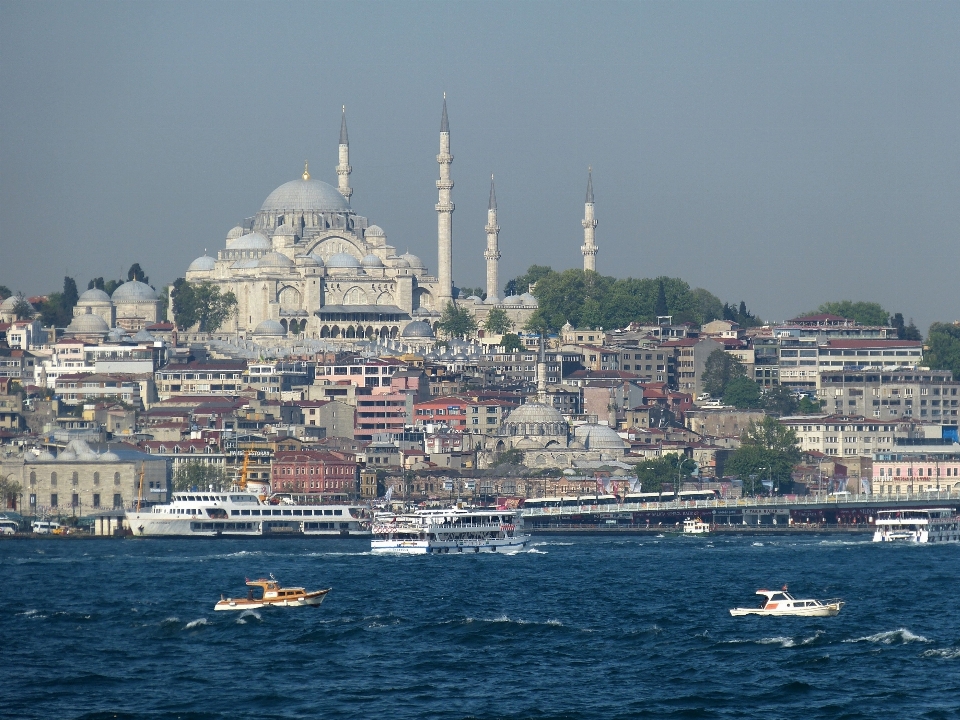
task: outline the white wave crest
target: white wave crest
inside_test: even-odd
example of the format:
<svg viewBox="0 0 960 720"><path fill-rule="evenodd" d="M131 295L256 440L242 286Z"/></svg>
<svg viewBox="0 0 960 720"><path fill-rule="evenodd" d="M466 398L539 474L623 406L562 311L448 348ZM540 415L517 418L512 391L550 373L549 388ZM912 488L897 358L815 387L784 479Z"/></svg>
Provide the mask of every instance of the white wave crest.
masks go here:
<svg viewBox="0 0 960 720"><path fill-rule="evenodd" d="M923 636L915 634L905 628L899 628L899 629L883 632L868 636L845 640L842 642L849 643L869 642L890 645L896 643L906 644L915 642L928 643L932 641Z"/></svg>
<svg viewBox="0 0 960 720"><path fill-rule="evenodd" d="M34 609L30 609L16 614L19 616L23 616L30 617L38 615L38 610Z"/></svg>
<svg viewBox="0 0 960 720"><path fill-rule="evenodd" d="M546 551L540 550L535 547L532 547L526 551L526 553L531 554L550 554Z"/></svg>
<svg viewBox="0 0 960 720"><path fill-rule="evenodd" d="M943 648L939 649L935 649L927 650L922 653L920 657L950 659L960 659L960 648Z"/></svg>
<svg viewBox="0 0 960 720"><path fill-rule="evenodd" d="M206 626L212 624L205 618L198 618L198 619L188 622L184 628L186 630L193 629L199 627Z"/></svg>
<svg viewBox="0 0 960 720"><path fill-rule="evenodd" d="M260 621L262 620L261 615L254 610L249 609L243 611L237 620L237 624L246 624L250 618Z"/></svg>
<svg viewBox="0 0 960 720"><path fill-rule="evenodd" d="M754 542L753 541L752 546L757 547L763 547L764 545L764 543L760 542Z"/></svg>

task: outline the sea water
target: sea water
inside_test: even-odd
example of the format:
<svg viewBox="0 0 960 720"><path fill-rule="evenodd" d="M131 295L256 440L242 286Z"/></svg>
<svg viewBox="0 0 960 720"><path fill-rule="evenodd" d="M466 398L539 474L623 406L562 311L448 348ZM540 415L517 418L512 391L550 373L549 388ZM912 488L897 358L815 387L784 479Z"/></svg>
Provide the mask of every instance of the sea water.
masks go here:
<svg viewBox="0 0 960 720"><path fill-rule="evenodd" d="M960 613L957 609L960 545L914 547L875 543L861 537L694 538L535 536L533 547L517 555L374 556L360 540L17 540L0 542L5 591L0 596L0 647L3 659L0 716L12 718L383 718L902 718L949 718L960 714ZM244 580L272 573L284 584L333 588L321 607L214 613L220 594L245 595ZM753 591L787 584L797 597L842 598L848 603L835 618L731 618L729 608L758 603Z"/></svg>

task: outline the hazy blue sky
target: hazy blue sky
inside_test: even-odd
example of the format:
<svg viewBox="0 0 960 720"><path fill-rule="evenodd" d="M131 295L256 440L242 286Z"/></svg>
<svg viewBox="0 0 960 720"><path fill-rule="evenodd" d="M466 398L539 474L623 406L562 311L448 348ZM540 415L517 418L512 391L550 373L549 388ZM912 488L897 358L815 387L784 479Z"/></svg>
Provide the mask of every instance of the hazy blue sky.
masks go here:
<svg viewBox="0 0 960 720"><path fill-rule="evenodd" d="M306 158L313 176L334 184L340 105L347 105L355 209L385 229L390 243L418 254L436 271L436 159L442 91L448 94L454 160L454 278L459 285L481 285L489 174L497 173L503 283L535 262L565 268L581 266L582 218L587 165L593 165L597 208L598 272L621 276L674 275L777 320L833 299L872 299L919 322L960 319L960 2L794 2L466 3L4 2L0 8L0 283L31 294L58 289L66 272L84 288L92 276L117 277L139 261L157 287L180 276L193 258L222 248L227 230L256 211L273 188L300 175Z"/></svg>

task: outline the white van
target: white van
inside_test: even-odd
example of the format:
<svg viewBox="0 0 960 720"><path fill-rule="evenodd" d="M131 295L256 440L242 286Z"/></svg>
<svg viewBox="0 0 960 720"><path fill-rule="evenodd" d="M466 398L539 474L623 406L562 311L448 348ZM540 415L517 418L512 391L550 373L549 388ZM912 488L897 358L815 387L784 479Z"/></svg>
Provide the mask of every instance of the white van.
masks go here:
<svg viewBox="0 0 960 720"><path fill-rule="evenodd" d="M55 522L41 521L36 521L32 523L32 532L36 534L51 534L56 530L60 529L61 525Z"/></svg>
<svg viewBox="0 0 960 720"><path fill-rule="evenodd" d="M0 535L12 535L19 531L19 526L17 522L3 517L0 521Z"/></svg>

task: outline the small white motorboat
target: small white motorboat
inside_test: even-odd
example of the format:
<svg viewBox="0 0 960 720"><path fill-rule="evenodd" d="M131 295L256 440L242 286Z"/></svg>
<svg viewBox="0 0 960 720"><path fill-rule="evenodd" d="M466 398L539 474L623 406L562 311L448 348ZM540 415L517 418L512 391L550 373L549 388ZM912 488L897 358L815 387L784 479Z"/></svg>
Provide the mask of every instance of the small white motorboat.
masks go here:
<svg viewBox="0 0 960 720"><path fill-rule="evenodd" d="M222 596L220 601L216 603L214 610L219 611L257 609L268 606L281 607L298 607L309 606L316 607L321 604L331 588L309 592L301 587L291 587L283 588L275 578L271 575L270 579L247 580L246 585L252 588L261 588L261 593L258 597L250 589L246 598L230 598Z"/></svg>
<svg viewBox="0 0 960 720"><path fill-rule="evenodd" d="M788 616L819 617L836 616L845 603L838 599L823 601L812 599L796 599L788 592L785 584L781 591L759 590L755 594L763 596L764 600L759 607L747 608L734 608L730 610L730 614L735 617L751 615L768 616Z"/></svg>
<svg viewBox="0 0 960 720"><path fill-rule="evenodd" d="M704 522L698 516L696 519L688 518L683 521L682 531L684 535L691 535L710 534L710 523Z"/></svg>

